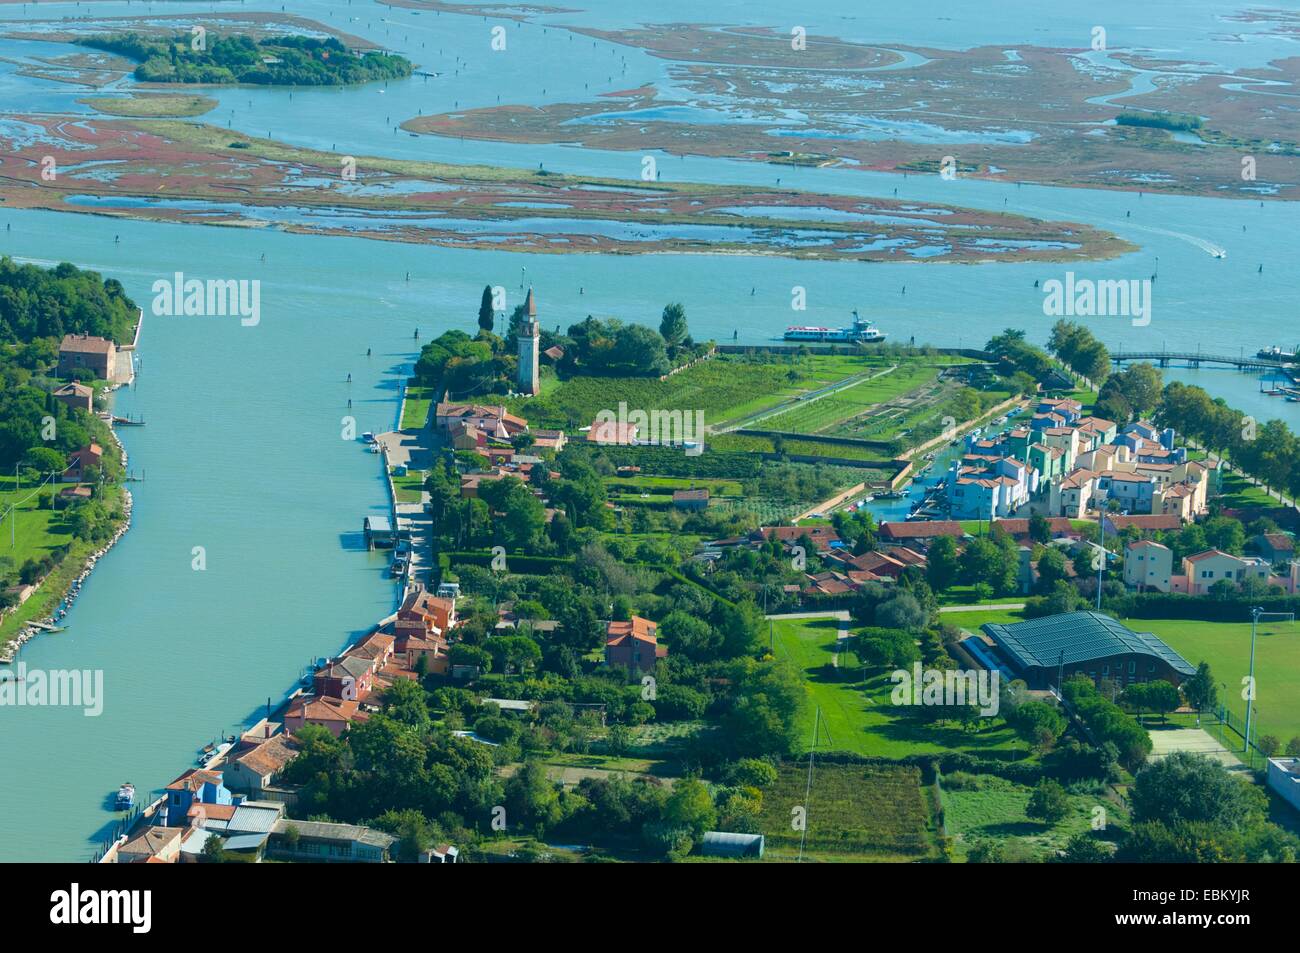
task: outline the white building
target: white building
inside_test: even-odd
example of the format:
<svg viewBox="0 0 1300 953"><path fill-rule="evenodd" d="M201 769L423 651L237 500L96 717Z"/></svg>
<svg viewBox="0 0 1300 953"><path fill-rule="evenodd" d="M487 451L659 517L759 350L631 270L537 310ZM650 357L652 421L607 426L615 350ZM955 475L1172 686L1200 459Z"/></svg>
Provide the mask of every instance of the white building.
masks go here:
<svg viewBox="0 0 1300 953"><path fill-rule="evenodd" d="M1300 758L1292 757L1288 758L1270 758L1268 762L1267 785L1299 812L1300 810Z"/></svg>

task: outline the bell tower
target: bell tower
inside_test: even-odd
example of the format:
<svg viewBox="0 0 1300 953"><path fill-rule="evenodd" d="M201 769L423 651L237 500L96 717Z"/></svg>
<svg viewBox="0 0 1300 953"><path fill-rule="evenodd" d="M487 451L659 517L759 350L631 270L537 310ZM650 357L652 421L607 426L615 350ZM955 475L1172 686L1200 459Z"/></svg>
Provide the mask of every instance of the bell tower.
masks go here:
<svg viewBox="0 0 1300 953"><path fill-rule="evenodd" d="M518 347L517 391L525 394L536 395L540 393L539 357L540 329L537 317L536 297L530 286L525 303L526 319L517 337Z"/></svg>

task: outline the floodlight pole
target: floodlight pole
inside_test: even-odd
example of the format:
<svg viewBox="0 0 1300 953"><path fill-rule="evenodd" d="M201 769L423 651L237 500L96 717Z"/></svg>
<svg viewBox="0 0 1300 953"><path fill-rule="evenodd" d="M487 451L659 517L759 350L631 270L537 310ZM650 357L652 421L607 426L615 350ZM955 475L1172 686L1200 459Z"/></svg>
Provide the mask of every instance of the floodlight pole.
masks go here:
<svg viewBox="0 0 1300 953"><path fill-rule="evenodd" d="M1252 621L1250 659L1248 681L1249 698L1246 699L1247 703L1244 746L1243 750L1253 762L1253 756L1250 751L1250 740L1251 736L1253 703L1255 699L1255 679L1254 675L1257 626L1260 619L1265 616L1271 616L1295 622L1295 613L1273 612L1267 612L1259 606L1252 608Z"/></svg>
<svg viewBox="0 0 1300 953"><path fill-rule="evenodd" d="M1096 610L1100 613L1102 605L1102 594L1103 576L1106 559L1106 551L1104 547L1104 529L1106 514L1103 512L1099 521L1099 545L1101 549L1099 559L1096 600Z"/></svg>

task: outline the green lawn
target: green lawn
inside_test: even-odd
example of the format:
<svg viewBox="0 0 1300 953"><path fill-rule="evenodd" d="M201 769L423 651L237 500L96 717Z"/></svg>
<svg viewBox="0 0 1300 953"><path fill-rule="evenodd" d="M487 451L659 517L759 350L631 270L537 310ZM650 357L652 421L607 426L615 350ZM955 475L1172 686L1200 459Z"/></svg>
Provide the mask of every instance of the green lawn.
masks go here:
<svg viewBox="0 0 1300 953"><path fill-rule="evenodd" d="M1124 622L1131 628L1156 634L1193 665L1207 661L1220 688L1220 700L1237 716L1244 719L1245 703L1242 697L1242 680L1249 672L1250 622L1230 623L1196 621L1131 619ZM1300 735L1300 632L1300 622L1261 622L1256 645L1256 677L1257 693L1255 734L1273 734L1285 745L1289 738Z"/></svg>
<svg viewBox="0 0 1300 953"><path fill-rule="evenodd" d="M805 745L811 744L816 708L821 709L821 749L852 751L863 755L899 758L918 753L938 753L956 750L993 757L1013 751L1023 751L1025 747L1001 719L993 718L977 730L968 730L956 725L926 723L912 716L909 711L893 705L890 697L894 684L884 672L865 672L852 652L843 652L836 658L835 647L838 623L832 619L786 619L773 623L777 657L789 657L805 675L810 693L810 703L801 717L799 731Z"/></svg>
<svg viewBox="0 0 1300 953"><path fill-rule="evenodd" d="M62 519L62 512L38 508L38 499L32 496L34 486L17 488L13 476L0 478L0 514L7 513L10 505L19 500L27 500L16 509L16 521L11 528L9 516L5 516L0 524L0 575L17 571L29 558L45 556L50 550L72 541L71 534ZM48 500L51 490L43 490L43 496Z"/></svg>
<svg viewBox="0 0 1300 953"><path fill-rule="evenodd" d="M400 429L420 429L424 427L428 419L434 393L434 388L412 384L407 386L405 402L403 408Z"/></svg>
<svg viewBox="0 0 1300 953"><path fill-rule="evenodd" d="M421 499L421 492L427 475L422 471L409 471L403 476L393 475L392 478L397 503L418 503Z"/></svg>
<svg viewBox="0 0 1300 953"><path fill-rule="evenodd" d="M988 623L1008 624L1025 621L1021 610L974 610L969 612L947 613L940 613L941 622L951 623L973 633L978 633L981 626ZM1021 597L1008 597L1001 602L1016 602L1023 601Z"/></svg>
<svg viewBox="0 0 1300 953"><path fill-rule="evenodd" d="M8 615L0 625L0 643L8 641L28 622L48 616L76 575L81 571L83 561L98 545L75 539L59 513L35 508L36 499L18 508L12 536L15 545L11 546L11 528L8 516L0 524L0 575L15 575L27 559L45 555L55 548L71 544L68 555L26 603ZM26 497L30 492L30 487L15 491L13 478L0 478L0 510L6 509L12 499ZM111 486L106 489L105 505L111 509L120 497L121 487Z"/></svg>
<svg viewBox="0 0 1300 953"><path fill-rule="evenodd" d="M1226 472L1221 475L1219 500L1226 508L1273 507L1279 505L1277 500L1269 495L1261 488L1250 483L1238 472Z"/></svg>

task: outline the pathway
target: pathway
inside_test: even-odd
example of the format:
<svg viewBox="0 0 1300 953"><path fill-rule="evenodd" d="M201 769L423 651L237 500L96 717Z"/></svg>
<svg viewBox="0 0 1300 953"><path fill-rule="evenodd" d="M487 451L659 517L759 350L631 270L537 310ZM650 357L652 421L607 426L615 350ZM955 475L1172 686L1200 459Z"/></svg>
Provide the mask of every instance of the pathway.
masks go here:
<svg viewBox="0 0 1300 953"><path fill-rule="evenodd" d="M953 613L983 611L1009 611L1025 609L1026 603L1019 602L1017 603L983 604L950 606L943 606L939 608L939 613Z"/></svg>

